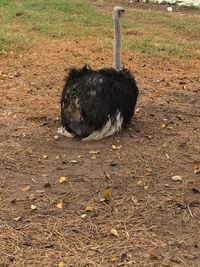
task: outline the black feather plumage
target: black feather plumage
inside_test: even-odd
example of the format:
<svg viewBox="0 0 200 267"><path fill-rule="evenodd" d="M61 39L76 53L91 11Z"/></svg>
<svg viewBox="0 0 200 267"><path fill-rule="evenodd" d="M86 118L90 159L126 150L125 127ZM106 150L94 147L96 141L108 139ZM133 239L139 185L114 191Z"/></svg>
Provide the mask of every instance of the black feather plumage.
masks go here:
<svg viewBox="0 0 200 267"><path fill-rule="evenodd" d="M116 112L120 112L123 119L123 126L127 125L130 121L133 115L136 103L137 102L138 90L135 80L131 73L125 69L119 70L119 71L113 68L94 70L86 66L81 69L71 69L68 76L66 77L61 99L61 125L70 133L76 136L85 137L89 136L93 131L100 131L110 118L114 120Z"/></svg>

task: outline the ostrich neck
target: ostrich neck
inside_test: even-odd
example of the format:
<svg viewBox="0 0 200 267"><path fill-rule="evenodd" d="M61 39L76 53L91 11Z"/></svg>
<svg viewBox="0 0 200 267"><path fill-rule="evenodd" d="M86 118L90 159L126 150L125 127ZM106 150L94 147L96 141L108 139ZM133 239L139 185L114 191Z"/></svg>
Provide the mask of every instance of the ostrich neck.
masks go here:
<svg viewBox="0 0 200 267"><path fill-rule="evenodd" d="M121 35L120 20L119 16L116 14L114 14L114 65L115 69L119 70L122 69L121 62Z"/></svg>

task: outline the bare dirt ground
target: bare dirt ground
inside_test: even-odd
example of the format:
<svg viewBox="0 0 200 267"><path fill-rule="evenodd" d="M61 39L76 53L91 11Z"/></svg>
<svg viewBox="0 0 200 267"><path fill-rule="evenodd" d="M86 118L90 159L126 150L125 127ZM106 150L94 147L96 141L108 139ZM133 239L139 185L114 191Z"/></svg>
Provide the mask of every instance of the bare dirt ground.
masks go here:
<svg viewBox="0 0 200 267"><path fill-rule="evenodd" d="M90 39L83 41L78 40L64 41L46 39L31 49L20 53L9 53L1 56L0 95L0 156L0 266L53 266L83 267L98 266L159 266L185 266L196 267L200 266L200 178L199 174L200 148L200 78L199 61L194 61L171 63L165 60L149 59L141 55L125 52L123 56L126 67L135 73L140 92L136 115L129 129L115 136L96 142L82 142L77 139L69 139L59 136L57 140L54 137L59 126L59 99L66 67L74 65L79 66L87 61L94 67L111 66L112 57L109 49L103 49L100 44ZM112 193L109 201L100 201L107 191ZM60 184L58 179L62 176L68 177L64 184ZM118 231L118 237L111 234L113 228ZM172 176L178 176L179 181L172 180Z"/></svg>

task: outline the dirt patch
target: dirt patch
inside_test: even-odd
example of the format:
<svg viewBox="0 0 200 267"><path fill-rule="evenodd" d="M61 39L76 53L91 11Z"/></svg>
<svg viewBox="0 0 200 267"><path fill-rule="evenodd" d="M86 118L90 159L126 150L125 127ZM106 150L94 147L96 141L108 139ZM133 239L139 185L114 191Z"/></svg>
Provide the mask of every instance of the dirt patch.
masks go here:
<svg viewBox="0 0 200 267"><path fill-rule="evenodd" d="M129 129L116 136L96 142L80 142L80 140L61 137L55 138L59 122L60 111L59 107L60 95L66 68L73 65L80 66L86 62L94 67L111 66L112 55L109 49L105 49L93 40L88 39L83 41L77 40L66 41L46 40L30 50L23 53L8 53L1 57L0 102L1 115L0 128L1 141L0 146L1 161L0 186L0 266L56 266L62 261L67 266L142 266L199 266L200 258L199 250L200 242L200 199L199 174L194 174L194 164L199 161L200 141L200 125L199 62L180 62L173 64L167 61L145 58L142 54L124 53L124 64L135 74L140 90L140 94L135 117ZM103 203L100 200L107 189L111 192L111 200ZM182 181L174 181L170 178L176 175L182 176ZM66 183L59 184L59 176L67 177ZM111 228L118 230L119 237L111 235ZM91 212L84 211L87 206L94 208ZM64 208L58 208L61 202ZM114 144L118 149L112 149Z"/></svg>

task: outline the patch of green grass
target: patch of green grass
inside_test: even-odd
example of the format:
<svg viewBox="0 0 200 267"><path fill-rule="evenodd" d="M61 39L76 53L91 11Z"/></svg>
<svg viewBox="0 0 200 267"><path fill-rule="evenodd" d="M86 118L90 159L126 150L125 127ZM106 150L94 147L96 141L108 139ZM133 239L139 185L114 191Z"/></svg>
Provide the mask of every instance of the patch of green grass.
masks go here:
<svg viewBox="0 0 200 267"><path fill-rule="evenodd" d="M84 38L91 36L104 43L106 47L112 48L113 36L111 9L111 3L106 4L103 10L94 5L92 0L9 0L0 0L0 19L1 23L0 34L0 50L13 49L26 47L33 44L34 40L39 41L42 37L51 38L71 38L75 37ZM181 15L176 13L167 13L155 11L128 9L123 21L123 46L124 48L144 53L150 56L155 56L163 58L172 56L175 58L195 58L198 53L199 56L200 34L200 16Z"/></svg>
<svg viewBox="0 0 200 267"><path fill-rule="evenodd" d="M53 37L71 37L79 35L80 37L88 34L95 35L96 31L95 27L100 28L106 28L108 25L110 20L109 16L101 14L94 8L94 6L83 0L36 0L32 1L22 0L9 0L11 1L0 0L1 35L4 37L0 38L0 49L6 49L11 44L9 40L13 40L12 44L14 44L14 40L20 45L26 41L26 39L20 41L20 38L22 31L27 37L32 35L35 38L41 34ZM17 28L17 31L13 30Z"/></svg>
<svg viewBox="0 0 200 267"><path fill-rule="evenodd" d="M146 37L148 38L143 38L141 39L137 38L133 39L127 43L126 42L126 47L131 50L138 51L147 55L150 56L162 58L177 59L177 58L184 59L197 58L197 56L196 52L199 48L199 42L194 42L180 41L171 39L167 41L165 39L159 38L150 38Z"/></svg>
<svg viewBox="0 0 200 267"><path fill-rule="evenodd" d="M157 12L151 12L144 10L134 10L132 14L130 14L125 22L125 26L126 30L131 29L135 29L135 35L129 35L128 39L125 42L125 46L129 49L141 52L147 55L163 58L169 58L169 57L185 59L194 58L200 58L199 52L200 42L200 17L196 16L185 15L181 15L176 13L172 14Z"/></svg>

